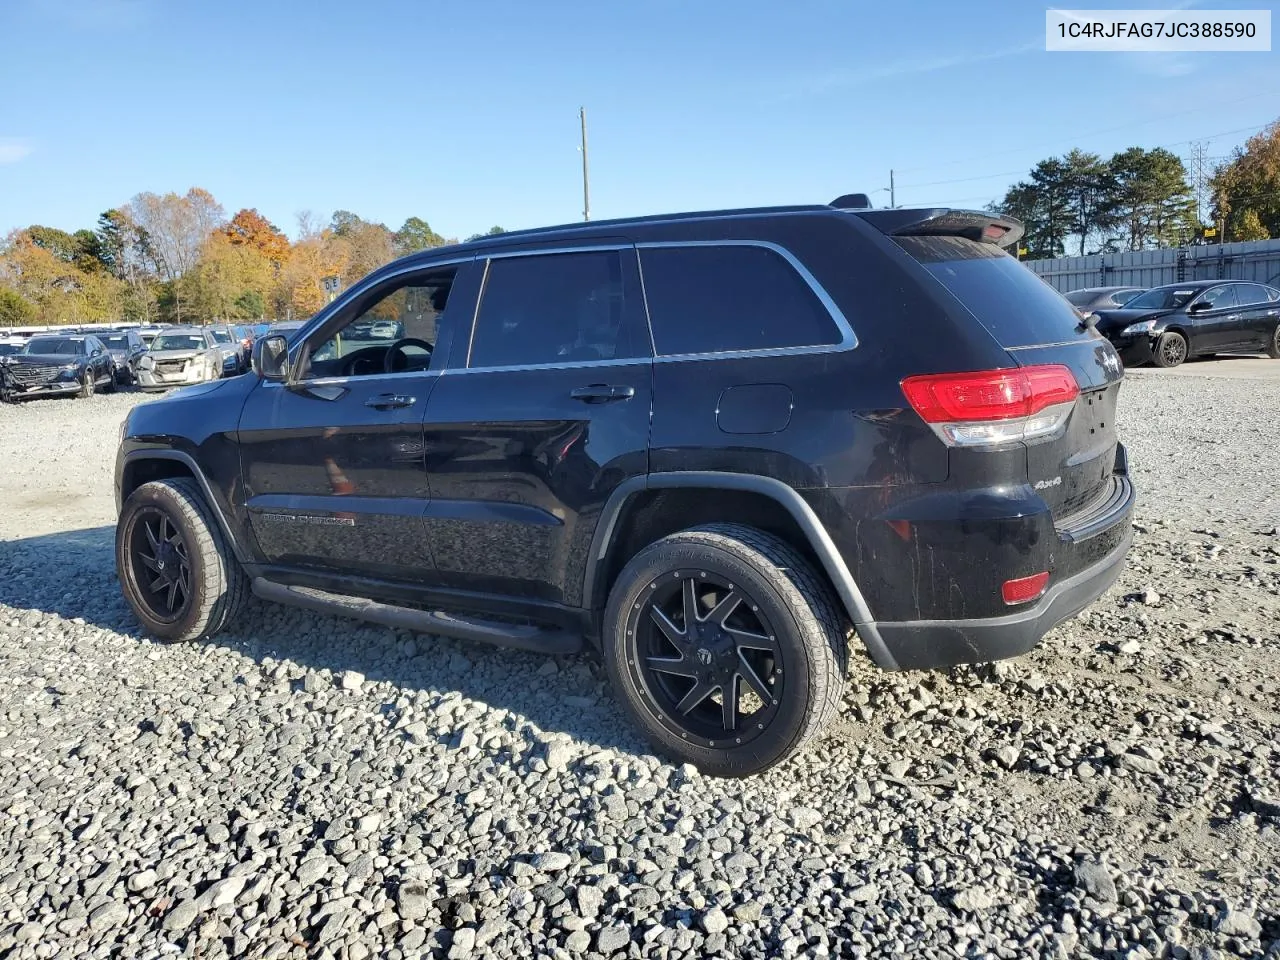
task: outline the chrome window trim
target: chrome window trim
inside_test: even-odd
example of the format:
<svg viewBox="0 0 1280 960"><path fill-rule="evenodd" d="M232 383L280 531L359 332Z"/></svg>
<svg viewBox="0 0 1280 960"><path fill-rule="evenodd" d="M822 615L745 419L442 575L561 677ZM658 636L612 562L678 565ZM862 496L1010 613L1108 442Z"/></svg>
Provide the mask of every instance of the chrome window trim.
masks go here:
<svg viewBox="0 0 1280 960"><path fill-rule="evenodd" d="M344 385L352 382L365 383L372 381L413 377L423 378L441 376L446 370L418 370L389 373L381 373L353 376L334 376L297 381L291 384L283 380L262 380L262 385L266 387L292 387L300 389L316 386Z"/></svg>
<svg viewBox="0 0 1280 960"><path fill-rule="evenodd" d="M577 254L595 252L613 252L630 251L635 255L636 245L629 241L559 247L549 247L481 254L486 261L472 320L464 366L455 368L448 368L443 372L454 374L480 372L547 370L617 365L652 362L653 356L590 361L574 361L498 366L471 367L471 362L479 315L490 277L490 266L494 260L560 254ZM646 328L648 326L647 311L645 307ZM642 284L641 302L644 307Z"/></svg>
<svg viewBox="0 0 1280 960"><path fill-rule="evenodd" d="M654 361L652 357L629 358L601 360L555 362L502 366L470 367L448 368L442 371L440 375L455 375L487 373L588 368L636 365L647 365Z"/></svg>
<svg viewBox="0 0 1280 960"><path fill-rule="evenodd" d="M859 343L850 323L831 296L799 259L784 247L771 241L751 239L724 239L718 240L649 241L635 244L643 282L643 257L638 251L664 248L742 246L764 248L782 257L809 287L828 313L842 338L836 343L782 347L752 348L669 355L659 354L654 340L654 362L680 362L692 360L806 355L816 353L840 352L855 349ZM645 309L648 316L647 293L645 293ZM650 317L651 339L652 335L652 322Z"/></svg>

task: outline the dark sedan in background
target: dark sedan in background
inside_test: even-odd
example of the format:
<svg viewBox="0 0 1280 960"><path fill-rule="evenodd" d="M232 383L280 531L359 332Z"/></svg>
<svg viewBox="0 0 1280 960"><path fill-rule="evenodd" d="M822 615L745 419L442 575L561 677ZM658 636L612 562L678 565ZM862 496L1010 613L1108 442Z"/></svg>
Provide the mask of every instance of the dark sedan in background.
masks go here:
<svg viewBox="0 0 1280 960"><path fill-rule="evenodd" d="M147 346L136 330L130 329L104 333L99 337L113 358L116 379L117 383L135 383L137 378L136 368L137 362L147 350Z"/></svg>
<svg viewBox="0 0 1280 960"><path fill-rule="evenodd" d="M20 352L4 358L1 388L5 399L22 399L37 396L75 394L84 397L92 396L97 389L111 390L115 388L114 361L103 343L94 335L33 336Z"/></svg>
<svg viewBox="0 0 1280 960"><path fill-rule="evenodd" d="M1144 292L1148 288L1133 286L1108 286L1102 287L1085 288L1068 292L1064 296L1080 313L1086 314L1100 310L1120 308L1133 298Z"/></svg>
<svg viewBox="0 0 1280 960"><path fill-rule="evenodd" d="M1260 283L1212 280L1188 282L1155 287L1128 301L1121 309L1095 310L1097 330L1113 344L1127 366L1150 362L1162 367L1175 367L1190 357L1227 352L1263 352L1280 359L1280 290Z"/></svg>

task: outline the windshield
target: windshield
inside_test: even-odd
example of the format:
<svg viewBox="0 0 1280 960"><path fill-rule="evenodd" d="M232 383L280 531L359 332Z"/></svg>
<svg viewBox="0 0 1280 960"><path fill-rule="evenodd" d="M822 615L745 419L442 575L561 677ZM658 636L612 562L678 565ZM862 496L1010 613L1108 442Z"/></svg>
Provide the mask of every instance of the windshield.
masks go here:
<svg viewBox="0 0 1280 960"><path fill-rule="evenodd" d="M124 335L113 335L111 336L105 336L100 338L107 348L113 350L123 350L128 348L128 338Z"/></svg>
<svg viewBox="0 0 1280 960"><path fill-rule="evenodd" d="M226 343L231 341L231 335L226 330L218 329L210 331L215 341L219 343Z"/></svg>
<svg viewBox="0 0 1280 960"><path fill-rule="evenodd" d="M151 350L155 351L174 350L203 350L206 346L203 336L190 334L163 334L155 337L151 345Z"/></svg>
<svg viewBox="0 0 1280 960"><path fill-rule="evenodd" d="M27 354L55 354L78 355L84 352L84 341L79 339L52 337L37 337L29 341L25 346L23 352Z"/></svg>
<svg viewBox="0 0 1280 960"><path fill-rule="evenodd" d="M1175 285L1153 288L1128 301L1124 305L1125 309L1174 309L1182 307L1202 290L1197 288Z"/></svg>

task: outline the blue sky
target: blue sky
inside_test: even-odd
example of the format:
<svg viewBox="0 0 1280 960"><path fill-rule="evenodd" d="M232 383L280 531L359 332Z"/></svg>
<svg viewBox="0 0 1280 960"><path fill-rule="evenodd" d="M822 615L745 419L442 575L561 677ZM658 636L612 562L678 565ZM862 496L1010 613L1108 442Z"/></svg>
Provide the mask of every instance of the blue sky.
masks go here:
<svg viewBox="0 0 1280 960"><path fill-rule="evenodd" d="M419 215L446 236L575 220L582 216L578 105L588 109L593 218L742 205L827 201L842 193L883 188L895 168L898 203L977 205L998 197L1037 160L1076 146L1106 155L1130 145L1164 145L1188 157L1192 138L1205 140L1216 158L1280 114L1280 60L1275 53L1045 53L1043 5L1032 2L794 0L451 2L240 0L2 0L0 18L5 51L0 67L0 233L35 222L75 230L138 192L207 188L230 212L251 205L292 234L298 211L347 209L395 228L408 216ZM1205 9L1268 5L1229 0L1196 4ZM1095 0L1073 6L1144 7L1140 0L1110 4Z"/></svg>

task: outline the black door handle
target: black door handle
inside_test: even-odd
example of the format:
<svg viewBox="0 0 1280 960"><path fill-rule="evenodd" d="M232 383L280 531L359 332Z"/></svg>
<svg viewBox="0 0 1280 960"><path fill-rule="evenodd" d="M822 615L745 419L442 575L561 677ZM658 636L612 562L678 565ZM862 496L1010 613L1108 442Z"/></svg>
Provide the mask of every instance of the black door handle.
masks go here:
<svg viewBox="0 0 1280 960"><path fill-rule="evenodd" d="M635 393L634 387L629 385L617 385L593 384L572 389L570 398L588 403L603 403L618 400L630 399Z"/></svg>
<svg viewBox="0 0 1280 960"><path fill-rule="evenodd" d="M365 401L365 405L377 409L390 409L407 407L413 405L416 401L415 397L392 394L383 394L372 397Z"/></svg>

